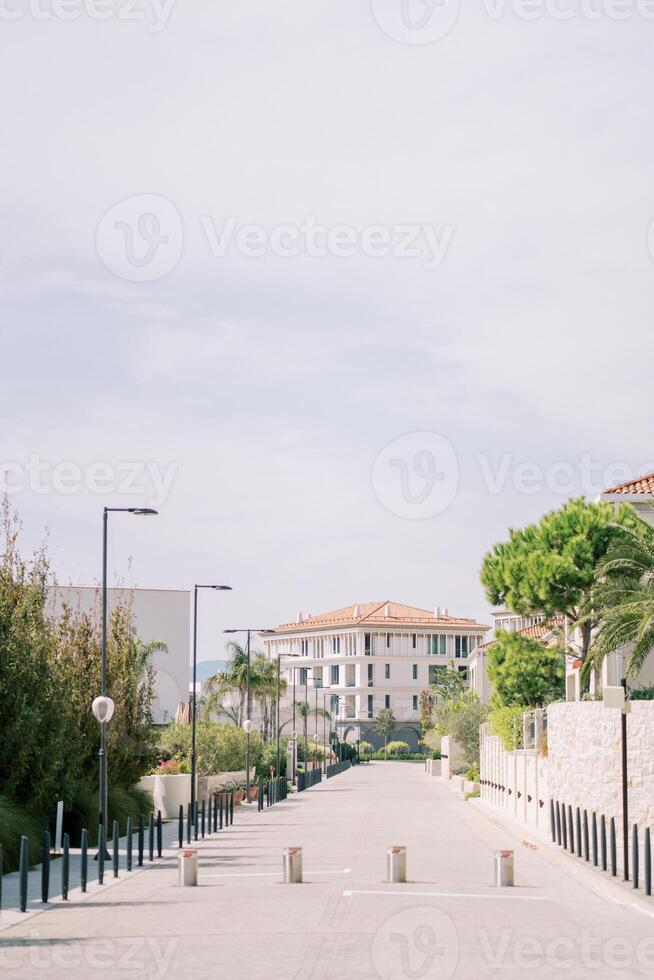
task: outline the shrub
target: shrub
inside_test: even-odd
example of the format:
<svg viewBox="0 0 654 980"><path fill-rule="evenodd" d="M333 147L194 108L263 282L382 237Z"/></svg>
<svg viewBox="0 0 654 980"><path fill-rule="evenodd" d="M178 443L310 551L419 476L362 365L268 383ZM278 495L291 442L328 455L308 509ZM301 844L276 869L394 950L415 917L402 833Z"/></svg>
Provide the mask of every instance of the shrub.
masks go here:
<svg viewBox="0 0 654 980"><path fill-rule="evenodd" d="M564 696L565 673L563 651L557 647L547 647L538 641L515 633L500 632L489 648L488 657L488 677L493 686L492 705L497 708L518 705L529 707L540 707Z"/></svg>
<svg viewBox="0 0 654 980"><path fill-rule="evenodd" d="M42 842L42 833L46 828L42 822L24 806L13 802L4 797L0 797L0 843L3 849L3 857L4 873L18 869L20 846L20 839L22 835L28 837L30 860L33 865L40 861Z"/></svg>
<svg viewBox="0 0 654 980"><path fill-rule="evenodd" d="M466 773L466 779L473 782L480 782L480 764L475 764L470 766Z"/></svg>
<svg viewBox="0 0 654 980"><path fill-rule="evenodd" d="M502 737L505 749L509 751L523 747L523 718L524 708L519 706L498 708L492 711L489 717L491 734Z"/></svg>
<svg viewBox="0 0 654 980"><path fill-rule="evenodd" d="M654 700L654 687L650 686L632 690L629 696L631 700Z"/></svg>
<svg viewBox="0 0 654 980"><path fill-rule="evenodd" d="M202 720L197 724L196 737L197 771L200 776L207 776L222 772L231 772L245 769L246 750L246 734L242 728L231 725L206 720ZM159 757L164 760L190 760L191 751L192 729L190 724L171 723L160 731L158 746ZM261 767L263 746L260 734L253 731L250 736L250 751L251 767Z"/></svg>
<svg viewBox="0 0 654 980"><path fill-rule="evenodd" d="M408 744L404 741L399 740L389 742L386 747L387 751L390 756L403 756L409 754L410 748Z"/></svg>
<svg viewBox="0 0 654 980"><path fill-rule="evenodd" d="M374 746L370 743L366 741L361 741L359 744L359 754L362 759L366 759L371 758L375 751Z"/></svg>
<svg viewBox="0 0 654 980"><path fill-rule="evenodd" d="M489 707L481 703L477 695L472 690L468 689L457 694L450 699L438 704L434 711L435 723L435 730L438 734L452 736L461 748L468 766L479 762L479 727L487 719Z"/></svg>

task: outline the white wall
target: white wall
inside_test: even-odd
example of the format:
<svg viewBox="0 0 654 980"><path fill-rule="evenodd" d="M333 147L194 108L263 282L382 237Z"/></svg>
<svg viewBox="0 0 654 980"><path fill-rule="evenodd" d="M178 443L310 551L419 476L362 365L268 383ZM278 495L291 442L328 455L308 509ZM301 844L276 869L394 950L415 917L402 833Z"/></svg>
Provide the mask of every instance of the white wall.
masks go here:
<svg viewBox="0 0 654 980"><path fill-rule="evenodd" d="M145 642L162 639L168 646L168 654L156 654L154 658L156 699L153 709L154 722L160 725L174 718L178 703L188 701L191 621L191 591L183 590L118 589L111 588L107 591L109 609L121 599L125 599L128 595L132 598L135 623L138 637ZM57 586L50 589L53 615L60 613L63 600L84 612L100 611L100 589L93 587Z"/></svg>

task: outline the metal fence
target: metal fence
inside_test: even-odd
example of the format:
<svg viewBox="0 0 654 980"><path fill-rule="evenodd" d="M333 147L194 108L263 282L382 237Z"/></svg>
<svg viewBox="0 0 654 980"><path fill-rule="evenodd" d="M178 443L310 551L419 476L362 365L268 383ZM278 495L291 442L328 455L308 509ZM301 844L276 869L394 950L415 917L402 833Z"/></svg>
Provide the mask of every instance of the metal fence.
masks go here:
<svg viewBox="0 0 654 980"><path fill-rule="evenodd" d="M553 842L594 867L615 877L620 873L625 881L630 881L634 889L642 888L646 896L652 895L651 835L649 827L644 828L642 835L636 823L631 828L631 849L622 848L626 858L619 861L618 834L615 817L608 818L593 811L589 814L587 810L558 801L550 800L550 831Z"/></svg>
<svg viewBox="0 0 654 980"><path fill-rule="evenodd" d="M271 779L265 784L261 780L258 785L258 810L261 811L286 799L288 795L288 784L285 777Z"/></svg>
<svg viewBox="0 0 654 980"><path fill-rule="evenodd" d="M299 793L322 782L322 769L319 767L307 772L299 772L297 778L297 789Z"/></svg>
<svg viewBox="0 0 654 980"><path fill-rule="evenodd" d="M352 764L350 760L347 760L342 762L338 762L327 766L326 771L326 775L328 779L342 773L351 768Z"/></svg>

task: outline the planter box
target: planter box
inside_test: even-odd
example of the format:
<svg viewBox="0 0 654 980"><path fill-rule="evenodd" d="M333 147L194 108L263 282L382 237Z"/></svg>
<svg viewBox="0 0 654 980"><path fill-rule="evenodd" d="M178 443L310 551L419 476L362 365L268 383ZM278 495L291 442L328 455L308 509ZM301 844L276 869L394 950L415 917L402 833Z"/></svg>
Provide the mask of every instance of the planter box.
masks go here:
<svg viewBox="0 0 654 980"><path fill-rule="evenodd" d="M441 776L441 760L429 759L426 762L426 771L427 775L432 776Z"/></svg>
<svg viewBox="0 0 654 980"><path fill-rule="evenodd" d="M153 775L144 777L138 782L138 787L149 793L153 799L153 808L155 812L160 810L163 819L173 819L178 817L180 804L184 807L185 812L191 798L191 774L181 774L179 775Z"/></svg>

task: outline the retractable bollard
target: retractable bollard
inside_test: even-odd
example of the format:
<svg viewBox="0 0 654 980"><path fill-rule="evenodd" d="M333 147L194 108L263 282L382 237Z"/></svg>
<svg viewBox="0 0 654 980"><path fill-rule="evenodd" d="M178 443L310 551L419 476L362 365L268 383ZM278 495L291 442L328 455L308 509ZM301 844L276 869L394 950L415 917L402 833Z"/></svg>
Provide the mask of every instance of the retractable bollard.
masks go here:
<svg viewBox="0 0 654 980"><path fill-rule="evenodd" d="M283 877L284 883L302 883L303 879L302 856L302 847L289 847L284 849L283 854Z"/></svg>
<svg viewBox="0 0 654 980"><path fill-rule="evenodd" d="M387 881L390 883L401 883L406 882L406 856L407 850L406 846L401 846L397 845L389 848L387 852Z"/></svg>
<svg viewBox="0 0 654 980"><path fill-rule="evenodd" d="M514 884L514 852L509 850L504 850L495 852L495 887L512 887Z"/></svg>
<svg viewBox="0 0 654 980"><path fill-rule="evenodd" d="M196 849L184 849L179 857L179 885L183 887L197 886L198 880L198 861Z"/></svg>

